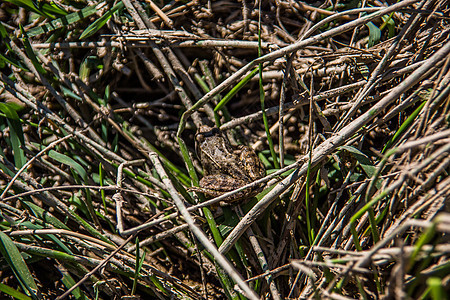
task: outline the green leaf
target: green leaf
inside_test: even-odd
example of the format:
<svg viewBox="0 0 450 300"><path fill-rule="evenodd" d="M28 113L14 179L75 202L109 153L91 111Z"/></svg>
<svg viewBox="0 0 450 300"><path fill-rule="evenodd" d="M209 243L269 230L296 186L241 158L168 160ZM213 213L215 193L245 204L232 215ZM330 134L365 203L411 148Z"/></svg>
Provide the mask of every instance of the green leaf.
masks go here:
<svg viewBox="0 0 450 300"><path fill-rule="evenodd" d="M416 109L402 124L391 139L387 142L382 151L382 153L384 153L394 145L399 139L404 132L410 127L417 116L423 108L426 102L427 101L423 101L421 105L418 107Z"/></svg>
<svg viewBox="0 0 450 300"><path fill-rule="evenodd" d="M67 15L67 12L64 10L54 2L52 1L37 1L38 3L39 9L40 9L45 12L45 13L54 15L56 16L60 16Z"/></svg>
<svg viewBox="0 0 450 300"><path fill-rule="evenodd" d="M115 12L124 7L124 5L122 1L118 3L108 11L101 17L85 29L83 33L81 34L80 39L83 39L93 35L94 34L106 24L106 23Z"/></svg>
<svg viewBox="0 0 450 300"><path fill-rule="evenodd" d="M20 120L18 115L16 111L13 106L12 106L8 103L0 103L0 110L5 114L6 118L19 121Z"/></svg>
<svg viewBox="0 0 450 300"><path fill-rule="evenodd" d="M82 98L75 93L71 90L67 88L62 85L60 86L61 90L62 91L64 96L70 97L76 100L81 101L82 101Z"/></svg>
<svg viewBox="0 0 450 300"><path fill-rule="evenodd" d="M56 236L53 234L44 234L46 235L41 235L38 237L43 238L53 241L56 245L57 245L65 252L69 254L73 254L71 250ZM37 224L32 223L29 221L25 221L20 224L31 230L35 230L44 229L46 228L42 226Z"/></svg>
<svg viewBox="0 0 450 300"><path fill-rule="evenodd" d="M15 298L15 299L22 300L28 300L33 299L18 291L13 288L1 283L0 284L0 292L2 292Z"/></svg>
<svg viewBox="0 0 450 300"><path fill-rule="evenodd" d="M100 161L99 166L99 172L98 176L99 182L99 184L102 188L104 185L105 177L102 164ZM105 190L101 188L100 192L102 200L104 211L105 215L109 214L108 213L107 209L106 200Z"/></svg>
<svg viewBox="0 0 450 300"><path fill-rule="evenodd" d="M17 101L19 102L7 102L6 104L13 110L17 112L22 111L25 107L26 109L26 104L22 103L24 102ZM30 124L32 123L28 123L27 120L19 119L21 123Z"/></svg>
<svg viewBox="0 0 450 300"><path fill-rule="evenodd" d="M40 62L38 60L30 43L27 35L22 25L19 25L22 36L22 39L21 39L25 49L25 51L28 57L31 61L37 72L43 75L45 75L47 72L42 66Z"/></svg>
<svg viewBox="0 0 450 300"><path fill-rule="evenodd" d="M73 205L78 209L84 214L87 216L90 216L89 211L86 204L85 203L82 199L82 193L81 191L77 191L79 192L73 194L68 200L69 203Z"/></svg>
<svg viewBox="0 0 450 300"><path fill-rule="evenodd" d="M87 173L86 171L81 165L71 158L65 155L60 153L53 150L49 150L49 156L53 159L74 169L76 173L82 177L84 181L87 181Z"/></svg>
<svg viewBox="0 0 450 300"><path fill-rule="evenodd" d="M3 61L8 63L12 65L25 71L29 71L21 62L13 58L5 56L4 55L0 53L0 61Z"/></svg>
<svg viewBox="0 0 450 300"><path fill-rule="evenodd" d="M214 112L216 112L223 108L222 107L226 105L237 92L258 73L259 69L260 68L256 68L245 77L234 87L232 89L217 105L214 109Z"/></svg>
<svg viewBox="0 0 450 300"><path fill-rule="evenodd" d="M74 23L95 13L98 9L97 5L93 5L84 8L79 11L70 14L57 19L53 20L46 24L30 29L27 33L29 37L31 37L58 29Z"/></svg>
<svg viewBox="0 0 450 300"><path fill-rule="evenodd" d="M98 65L100 64L100 59L96 56L87 56L83 61L80 66L79 72L79 76L82 81L84 81L88 80L92 69L98 69Z"/></svg>
<svg viewBox="0 0 450 300"><path fill-rule="evenodd" d="M63 9L59 8L56 4L52 2L48 3L43 1L21 0L4 0L6 1L16 5L17 6L22 7L29 11L34 12L45 17L53 19L59 16L62 16L68 14ZM37 1L38 5L36 3Z"/></svg>
<svg viewBox="0 0 450 300"><path fill-rule="evenodd" d="M67 289L69 289L76 284L76 281L72 278L68 272L62 272L63 276L61 280L61 281ZM86 299L85 295L84 294L79 287L77 287L70 293L76 297L74 298L78 300L82 300Z"/></svg>
<svg viewBox="0 0 450 300"><path fill-rule="evenodd" d="M2 40L7 39L8 39L8 34L5 27L4 28L3 24L0 23L0 35L2 39ZM7 48L10 50L11 50L11 48Z"/></svg>
<svg viewBox="0 0 450 300"><path fill-rule="evenodd" d="M10 52L14 52L11 47L10 42L10 38L8 33L6 29L0 21L0 35L1 39L0 39L4 44L8 50L4 49L4 53ZM1 56L5 58L3 55ZM13 58L12 61L14 61Z"/></svg>
<svg viewBox="0 0 450 300"><path fill-rule="evenodd" d="M369 28L369 38L368 47L371 47L375 45L380 41L381 35L381 31L376 25L371 22L370 22L365 25Z"/></svg>
<svg viewBox="0 0 450 300"><path fill-rule="evenodd" d="M440 300L447 299L446 293L442 279L438 277L429 277L426 282L431 292L431 299L436 300Z"/></svg>
<svg viewBox="0 0 450 300"><path fill-rule="evenodd" d="M361 167L369 178L373 177L376 171L376 167L374 166L373 165L369 157L358 149L351 146L342 146L338 148L341 149L346 150L349 152L354 156L361 166Z"/></svg>
<svg viewBox="0 0 450 300"><path fill-rule="evenodd" d="M0 169L5 173L11 177L12 177L16 174L14 172L10 170L11 169L7 167L7 166L0 162ZM4 153L2 148L0 146L0 156L4 158L6 158L6 157L5 153Z"/></svg>
<svg viewBox="0 0 450 300"><path fill-rule="evenodd" d="M27 201L23 201L21 202L26 208L27 206L28 210L32 212L34 216L41 220L45 223L47 223L53 226L53 227L67 230L71 230L67 226L58 219L55 217L50 213L39 206L31 202Z"/></svg>
<svg viewBox="0 0 450 300"><path fill-rule="evenodd" d="M384 26L388 28L388 38L391 38L395 36L395 23L393 19L392 18L393 14L392 12L389 16L385 15L381 17L384 23L380 26L380 30L383 30Z"/></svg>
<svg viewBox="0 0 450 300"><path fill-rule="evenodd" d="M15 166L19 169L26 163L26 156L25 158L23 147L25 143L24 138L22 127L19 117L17 113L10 104L6 103L0 103L0 110L5 114L10 131L10 140L14 155Z"/></svg>
<svg viewBox="0 0 450 300"><path fill-rule="evenodd" d="M19 251L12 240L4 233L0 231L0 252L3 256L13 272L23 289L30 296L34 299L40 299L37 294L38 293L38 289L33 277L21 255Z"/></svg>

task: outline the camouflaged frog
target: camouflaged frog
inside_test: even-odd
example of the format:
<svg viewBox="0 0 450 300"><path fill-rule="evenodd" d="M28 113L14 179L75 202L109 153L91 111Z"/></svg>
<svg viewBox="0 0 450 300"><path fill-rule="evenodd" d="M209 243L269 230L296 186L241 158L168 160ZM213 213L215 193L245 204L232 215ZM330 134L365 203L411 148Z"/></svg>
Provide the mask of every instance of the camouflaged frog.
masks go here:
<svg viewBox="0 0 450 300"><path fill-rule="evenodd" d="M241 145L234 147L222 132L217 128L204 125L199 128L196 137L196 151L204 170L204 176L199 183L199 187L195 187L190 190L192 190L204 193L207 197L216 197L241 187L265 176L265 170L261 161L253 150L249 147ZM229 197L224 200L226 202L233 202L252 197L261 191L262 185L256 187L247 189Z"/></svg>

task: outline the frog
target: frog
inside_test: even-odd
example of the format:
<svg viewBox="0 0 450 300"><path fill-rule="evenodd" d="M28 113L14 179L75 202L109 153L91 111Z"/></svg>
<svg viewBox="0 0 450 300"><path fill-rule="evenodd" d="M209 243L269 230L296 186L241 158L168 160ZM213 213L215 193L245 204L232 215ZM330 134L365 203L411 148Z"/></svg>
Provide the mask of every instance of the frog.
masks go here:
<svg viewBox="0 0 450 300"><path fill-rule="evenodd" d="M197 155L200 161L204 171L204 175L199 183L199 187L195 187L190 190L201 192L208 198L216 197L241 187L264 177L265 175L265 169L263 164L253 149L247 146L241 145L233 146L223 132L219 128L202 125L198 130L195 138ZM253 197L262 190L262 184L258 186L244 190L224 199L225 204Z"/></svg>

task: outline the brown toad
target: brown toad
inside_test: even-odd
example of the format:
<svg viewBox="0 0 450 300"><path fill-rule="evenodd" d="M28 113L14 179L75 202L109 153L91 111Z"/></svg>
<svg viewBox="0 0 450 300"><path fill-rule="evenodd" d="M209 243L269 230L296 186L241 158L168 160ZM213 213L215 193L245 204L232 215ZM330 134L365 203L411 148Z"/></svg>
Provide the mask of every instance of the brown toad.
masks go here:
<svg viewBox="0 0 450 300"><path fill-rule="evenodd" d="M201 192L210 197L216 197L241 187L265 176L265 170L261 161L253 150L246 146L240 145L236 147L232 146L224 134L217 128L204 125L199 128L196 137L196 151L204 170L204 176L199 183L199 187L195 187L191 190ZM252 197L262 190L262 185L256 187L247 189L231 196L225 199L226 202L232 202Z"/></svg>

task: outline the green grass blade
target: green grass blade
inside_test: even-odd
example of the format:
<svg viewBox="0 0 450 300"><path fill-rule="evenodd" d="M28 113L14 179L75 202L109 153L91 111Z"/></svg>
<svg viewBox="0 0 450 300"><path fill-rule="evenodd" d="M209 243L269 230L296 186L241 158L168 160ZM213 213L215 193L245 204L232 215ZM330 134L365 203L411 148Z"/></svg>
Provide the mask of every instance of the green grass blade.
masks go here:
<svg viewBox="0 0 450 300"><path fill-rule="evenodd" d="M203 211L208 224L212 234L213 234L213 238L217 246L219 246L222 244L223 240L223 238L219 230L219 228L210 209L206 207L202 208Z"/></svg>
<svg viewBox="0 0 450 300"><path fill-rule="evenodd" d="M118 3L106 13L101 17L98 19L84 30L79 39L83 39L93 35L94 34L103 27L115 12L123 8L125 6L124 5L122 1Z"/></svg>
<svg viewBox="0 0 450 300"><path fill-rule="evenodd" d="M36 284L31 273L21 255L19 251L12 240L4 233L0 231L0 252L7 262L22 287L27 293L30 296L34 299L40 299L37 294L38 293L38 289Z"/></svg>
<svg viewBox="0 0 450 300"><path fill-rule="evenodd" d="M431 227L427 228L427 229L419 238L414 246L414 250L409 259L409 266L413 266L416 259L421 250L422 250L423 246L432 241L433 237L435 236L437 223L436 220L434 220Z"/></svg>
<svg viewBox="0 0 450 300"><path fill-rule="evenodd" d="M139 261L140 251L140 246L139 239L137 236L135 242L136 248L135 253L136 251L135 259L136 257L135 266L135 272L133 280L132 290L131 291L131 295L135 295L137 284L137 282L139 275L140 268L139 264L140 260Z"/></svg>
<svg viewBox="0 0 450 300"><path fill-rule="evenodd" d="M98 9L97 5L93 5L84 8L79 11L72 13L57 19L53 20L46 24L31 29L27 31L28 36L31 37L41 34L50 32L60 28L66 27L66 26L74 23L95 13Z"/></svg>
<svg viewBox="0 0 450 300"><path fill-rule="evenodd" d="M436 300L444 300L448 299L448 295L444 289L444 285L441 278L435 277L431 277L427 279L427 285L428 285L431 292L431 299Z"/></svg>
<svg viewBox="0 0 450 300"><path fill-rule="evenodd" d="M351 153L355 159L356 159L367 176L369 178L373 177L376 172L376 168L373 164L369 157L358 149L354 147L350 146L342 146L338 149L342 149L347 151ZM381 181L377 180L376 185L377 189L381 188Z"/></svg>
<svg viewBox="0 0 450 300"><path fill-rule="evenodd" d="M102 188L104 185L105 177L102 164L100 161L99 166L99 184ZM108 214L107 209L106 202L106 198L105 191L102 189L100 192L102 200L104 210L104 214L106 215Z"/></svg>
<svg viewBox="0 0 450 300"><path fill-rule="evenodd" d="M30 43L27 34L22 26L20 24L20 30L22 35L21 39L26 53L28 57L31 61L33 65L38 73L43 75L47 74L47 71L46 71L38 60Z"/></svg>
<svg viewBox="0 0 450 300"><path fill-rule="evenodd" d="M60 280L67 289L69 289L76 284L76 282L71 275L67 272L61 272L63 276ZM85 295L84 294L79 287L77 287L71 292L74 297L78 300L82 300L86 299Z"/></svg>
<svg viewBox="0 0 450 300"><path fill-rule="evenodd" d="M280 167L276 153L274 148L273 141L270 134L270 128L265 110L265 102L264 89L262 83L262 64L260 64L259 67L260 83L259 81L260 91L260 101L263 120L264 125L267 139L271 155L275 169L279 169Z"/></svg>
<svg viewBox="0 0 450 300"><path fill-rule="evenodd" d="M46 235L39 236L41 237L52 241L57 245L58 245L60 249L61 249L65 252L71 254L73 254L71 250L58 238L53 234L46 234ZM26 221L20 224L22 225L29 229L34 230L44 229L46 228L42 226L37 224L34 224L28 221Z"/></svg>
<svg viewBox="0 0 450 300"><path fill-rule="evenodd" d="M391 148L398 140L401 136L411 125L417 116L421 111L427 102L425 100L402 124L400 127L392 137L386 144L381 153L385 153L387 149Z"/></svg>
<svg viewBox="0 0 450 300"><path fill-rule="evenodd" d="M21 203L36 217L44 222L49 224L56 228L64 229L67 230L71 230L67 226L58 219L55 217L50 213L39 206L31 202L27 201L22 201Z"/></svg>
<svg viewBox="0 0 450 300"><path fill-rule="evenodd" d="M230 92L226 94L223 98L217 105L214 109L214 113L222 109L231 99L245 84L249 82L251 78L252 78L258 73L259 69L255 67L255 69L242 79L239 83L234 86Z"/></svg>
<svg viewBox="0 0 450 300"><path fill-rule="evenodd" d="M148 146L152 151L156 152L164 164L164 166L168 168L171 172L175 173L177 178L186 185L190 185L190 178L172 162L168 159L166 157L163 153L152 144L148 141L145 139L141 139L141 142ZM136 138L129 130L124 128L124 131L134 139ZM187 152L187 150L186 146L184 146L186 150ZM113 144L115 143L117 142L113 142ZM183 151L183 149L180 150Z"/></svg>
<svg viewBox="0 0 450 300"><path fill-rule="evenodd" d="M57 17L62 16L67 14L67 12L55 5L53 2L49 3L43 1L21 0L6 0L4 1L9 2L18 6L24 8L28 11L34 12L42 16L53 19ZM40 3L38 4L35 3Z"/></svg>
<svg viewBox="0 0 450 300"><path fill-rule="evenodd" d="M89 76L90 76L92 71L96 72L95 71L103 67L101 64L101 60L96 56L94 55L90 55L92 56L87 56L83 61L80 66L79 72L79 76L82 81L86 81L89 80ZM97 96L93 97L96 101L101 98L96 95Z"/></svg>
<svg viewBox="0 0 450 300"><path fill-rule="evenodd" d="M149 278L156 288L160 290L164 295L168 295L169 294L165 287L165 286L155 275L151 275L147 278Z"/></svg>
<svg viewBox="0 0 450 300"><path fill-rule="evenodd" d="M19 300L28 300L33 299L18 291L13 288L1 283L0 284L0 292L11 296Z"/></svg>
<svg viewBox="0 0 450 300"><path fill-rule="evenodd" d="M38 8L47 14L51 14L55 16L66 15L67 15L67 12L57 5L56 4L55 2L51 1L36 1L38 4Z"/></svg>
<svg viewBox="0 0 450 300"><path fill-rule="evenodd" d="M71 90L67 88L62 85L60 87L62 92L64 96L73 98L74 99L78 101L82 101L82 98L80 97L75 93Z"/></svg>
<svg viewBox="0 0 450 300"><path fill-rule="evenodd" d="M3 26L4 25L0 23L0 35L3 40L8 39L9 39L8 36L9 36L7 30L6 32L6 28ZM12 51L11 50L11 48L8 43L5 44L8 46L8 50Z"/></svg>
<svg viewBox="0 0 450 300"><path fill-rule="evenodd" d="M14 156L15 166L19 169L27 162L24 152L23 147L25 143L24 140L24 136L21 123L18 115L16 111L12 107L12 106L6 103L0 103L0 111L4 113L6 117L10 133L10 140L11 146L13 150Z"/></svg>
<svg viewBox="0 0 450 300"><path fill-rule="evenodd" d="M217 224L211 211L208 207L203 207L202 209L207 222L213 236L214 241L218 247L222 244L223 240L222 234L227 234L222 230L227 226L222 226ZM238 294L234 292L233 288L233 284L228 276L218 264L215 264L216 269L221 283L224 288L226 294L232 299L240 299ZM232 217L230 215L230 209L224 209L225 217L227 221L232 221ZM238 262L238 260L235 256L235 261ZM210 254L206 252L207 257ZM237 224L237 220L234 224L235 225Z"/></svg>
<svg viewBox="0 0 450 300"><path fill-rule="evenodd" d="M371 22L370 22L365 25L369 28L369 37L368 46L371 47L375 45L380 41L381 35L381 31L376 25Z"/></svg>
<svg viewBox="0 0 450 300"><path fill-rule="evenodd" d="M134 295L135 295L138 282L138 278L140 277L140 272L145 261L145 259L146 253L145 248L141 256L140 253L139 238L136 238L136 255L135 272L133 280L133 284L131 294Z"/></svg>
<svg viewBox="0 0 450 300"><path fill-rule="evenodd" d="M65 155L60 153L53 150L50 150L48 154L51 158L74 169L76 173L82 177L85 182L87 181L87 173L85 169L77 162L71 158Z"/></svg>
<svg viewBox="0 0 450 300"><path fill-rule="evenodd" d="M258 66L259 78L260 102L263 120L264 125L267 139L269 146L270 151L273 161L275 169L279 169L280 167L277 156L275 152L273 142L270 133L270 128L268 122L267 116L265 110L265 95L263 83L263 75L262 71L263 69L263 65L261 62ZM262 53L261 42L261 14L259 14L258 27L258 57L261 57Z"/></svg>
<svg viewBox="0 0 450 300"><path fill-rule="evenodd" d="M25 71L30 71L25 66L21 64L21 62L9 57L3 56L5 55L0 54L0 66L1 64L3 68L5 62L10 64Z"/></svg>
<svg viewBox="0 0 450 300"><path fill-rule="evenodd" d="M179 137L177 137L178 142L180 146L180 150L182 154L184 160L186 164L187 169L193 184L198 187L198 177L196 172L188 150L186 145L183 140Z"/></svg>
<svg viewBox="0 0 450 300"><path fill-rule="evenodd" d="M389 157L395 153L395 151L389 151L386 155L381 161L374 174L371 179L371 183L368 188L366 193L365 200L366 204L350 218L350 226L353 237L353 241L356 249L360 252L362 250L356 229L356 221L361 218L364 213L369 212L369 220L371 224L371 228L373 237L377 240L379 236L378 230L376 226L376 221L373 214L373 207L376 203L382 199L387 196L387 192L383 190L380 194L373 198L371 198L373 194L372 190L378 180L379 177L387 162Z"/></svg>
<svg viewBox="0 0 450 300"><path fill-rule="evenodd" d="M233 287L233 283L231 280L222 268L216 263L216 265L215 263L217 273L224 288L225 292L227 295L229 299L237 300L241 299L234 289Z"/></svg>
<svg viewBox="0 0 450 300"><path fill-rule="evenodd" d="M378 28L381 30L383 30L386 26L388 29L388 38L391 38L395 36L395 23L392 17L394 13L391 13L389 16L385 15L386 16L382 16L383 24Z"/></svg>

